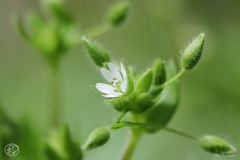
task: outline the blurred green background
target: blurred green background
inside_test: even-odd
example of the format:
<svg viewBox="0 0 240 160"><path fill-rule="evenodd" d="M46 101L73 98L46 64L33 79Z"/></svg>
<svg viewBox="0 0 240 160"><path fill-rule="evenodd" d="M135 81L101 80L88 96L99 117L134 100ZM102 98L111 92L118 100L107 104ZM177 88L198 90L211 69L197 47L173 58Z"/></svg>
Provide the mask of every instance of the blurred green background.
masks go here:
<svg viewBox="0 0 240 160"><path fill-rule="evenodd" d="M180 0L176 1L158 0L147 1L143 0L131 0L131 11L127 23L123 26L112 30L96 38L110 53L116 63L123 58L140 72L150 65L156 56L165 60L174 57L178 60L180 50L184 48L192 38L201 32L205 32L207 36L203 56L199 66L181 79L181 100L180 105L174 117L168 126L195 136L210 134L219 136L231 142L238 150L240 146L240 93L239 89L240 75L240 28L240 2L236 0L231 1L223 0ZM13 119L17 120L29 116L41 135L45 135L49 116L48 79L48 70L41 56L18 35L11 22L11 15L15 13L24 16L29 10L40 10L38 0L2 0L0 6L0 99L4 107ZM83 45L79 45L70 49L61 62L60 73L61 94L64 111L61 120L71 126L72 131L76 133L84 141L92 130L98 126L108 124L119 113L112 108L105 107L101 95L90 88L96 83L104 81L98 69L94 66ZM133 160L144 160L148 159L155 160L210 160L221 159L205 152L193 141L162 131L156 134L143 136L134 155ZM68 0L66 6L75 17L83 30L103 21L107 9L117 1L105 0ZM115 131L110 142L102 148L85 153L85 160L111 160L116 158L122 146L127 134L127 128ZM240 156L236 156L224 159L238 160Z"/></svg>

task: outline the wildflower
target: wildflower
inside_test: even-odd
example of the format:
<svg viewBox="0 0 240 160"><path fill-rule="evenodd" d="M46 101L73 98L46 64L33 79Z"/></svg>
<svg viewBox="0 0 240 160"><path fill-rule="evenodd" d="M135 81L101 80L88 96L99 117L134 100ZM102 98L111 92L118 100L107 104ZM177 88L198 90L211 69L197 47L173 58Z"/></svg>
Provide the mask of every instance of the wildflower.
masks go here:
<svg viewBox="0 0 240 160"><path fill-rule="evenodd" d="M108 63L108 66L109 70L105 68L101 68L101 70L100 70L103 76L110 84L101 83L97 83L96 85L96 89L105 94L101 95L104 97L111 98L115 98L124 95L124 93L126 93L128 85L128 78L125 67L124 66L122 63L120 63L121 69L120 71L116 66L111 63Z"/></svg>

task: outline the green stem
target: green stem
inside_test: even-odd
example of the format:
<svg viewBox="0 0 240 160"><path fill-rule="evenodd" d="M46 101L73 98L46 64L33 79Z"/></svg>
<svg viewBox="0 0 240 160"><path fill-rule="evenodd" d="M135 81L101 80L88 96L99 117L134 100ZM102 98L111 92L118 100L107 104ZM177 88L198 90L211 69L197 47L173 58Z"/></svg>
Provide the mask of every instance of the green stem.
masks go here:
<svg viewBox="0 0 240 160"><path fill-rule="evenodd" d="M114 129L113 128L118 122L120 122L120 121L124 116L127 112L128 111L124 111L122 112L121 112L117 118L116 118L112 124L111 123L110 129Z"/></svg>
<svg viewBox="0 0 240 160"><path fill-rule="evenodd" d="M50 91L50 101L51 105L50 112L50 127L58 127L60 123L61 109L60 100L59 89L58 76L59 63L59 59L56 58L56 59L49 61L50 79L49 87Z"/></svg>
<svg viewBox="0 0 240 160"><path fill-rule="evenodd" d="M186 138L196 141L200 141L199 140L198 138L187 134L173 129L166 127L162 127L163 130L173 133Z"/></svg>
<svg viewBox="0 0 240 160"><path fill-rule="evenodd" d="M84 35L88 37L89 38L93 38L98 36L106 32L112 28L112 26L108 23L104 22L104 23L99 24L88 29L84 31L83 31L82 35Z"/></svg>
<svg viewBox="0 0 240 160"><path fill-rule="evenodd" d="M138 142L139 142L139 140L142 134L142 132L139 132L141 131L135 128L132 128L128 138L125 145L124 146L118 158L118 160L130 160L132 157Z"/></svg>
<svg viewBox="0 0 240 160"><path fill-rule="evenodd" d="M171 79L161 85L160 88L163 88L172 83L182 76L185 72L185 70L181 70L178 74Z"/></svg>

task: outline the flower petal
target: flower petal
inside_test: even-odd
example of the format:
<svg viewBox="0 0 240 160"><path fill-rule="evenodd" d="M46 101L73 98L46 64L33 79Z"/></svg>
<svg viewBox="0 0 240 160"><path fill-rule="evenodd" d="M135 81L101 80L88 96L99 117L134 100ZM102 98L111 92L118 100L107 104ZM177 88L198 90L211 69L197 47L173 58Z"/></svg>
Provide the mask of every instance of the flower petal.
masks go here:
<svg viewBox="0 0 240 160"><path fill-rule="evenodd" d="M122 95L122 93L118 92L112 92L110 93L106 94L108 95L102 95L103 97L112 98L118 97Z"/></svg>
<svg viewBox="0 0 240 160"><path fill-rule="evenodd" d="M108 94L109 93L116 92L113 90L117 89L112 86L107 84L99 83L97 83L95 87L97 87L95 88L101 92Z"/></svg>
<svg viewBox="0 0 240 160"><path fill-rule="evenodd" d="M124 92L125 93L127 89L128 82L128 78L127 75L126 70L122 63L120 63L122 75L123 75L123 83L121 83L121 88L122 92Z"/></svg>
<svg viewBox="0 0 240 160"><path fill-rule="evenodd" d="M118 79L121 83L123 80L119 70L114 64L110 63L108 63L108 66L113 75L117 77L115 78L119 78Z"/></svg>
<svg viewBox="0 0 240 160"><path fill-rule="evenodd" d="M114 76L110 71L104 68L101 68L101 72L103 76L107 81L111 83L112 79L113 81Z"/></svg>

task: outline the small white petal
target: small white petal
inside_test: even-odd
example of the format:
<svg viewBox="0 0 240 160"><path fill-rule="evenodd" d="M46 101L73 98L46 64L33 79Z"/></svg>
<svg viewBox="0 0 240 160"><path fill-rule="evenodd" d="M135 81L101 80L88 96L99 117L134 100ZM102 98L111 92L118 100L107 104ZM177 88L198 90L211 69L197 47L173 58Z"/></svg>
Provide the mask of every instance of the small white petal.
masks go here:
<svg viewBox="0 0 240 160"><path fill-rule="evenodd" d="M97 82L96 87L108 89L110 89L114 87L108 84L102 83L98 83Z"/></svg>
<svg viewBox="0 0 240 160"><path fill-rule="evenodd" d="M127 73L126 72L125 68L121 62L120 64L123 77L123 83L121 84L121 88L122 92L124 92L125 93L127 89L128 81Z"/></svg>
<svg viewBox="0 0 240 160"><path fill-rule="evenodd" d="M107 81L111 83L112 79L113 81L114 76L110 71L104 68L101 68L101 72L103 76Z"/></svg>
<svg viewBox="0 0 240 160"><path fill-rule="evenodd" d="M96 89L100 91L101 92L108 94L109 93L116 92L114 90L116 89L112 86L105 84L101 83L97 83L96 85Z"/></svg>
<svg viewBox="0 0 240 160"><path fill-rule="evenodd" d="M106 94L108 95L101 95L104 97L111 98L118 97L122 95L122 93L118 92L112 92L110 93Z"/></svg>
<svg viewBox="0 0 240 160"><path fill-rule="evenodd" d="M117 77L115 78L119 78L118 79L121 83L123 80L121 75L120 72L116 66L111 63L108 63L108 66L113 75Z"/></svg>

